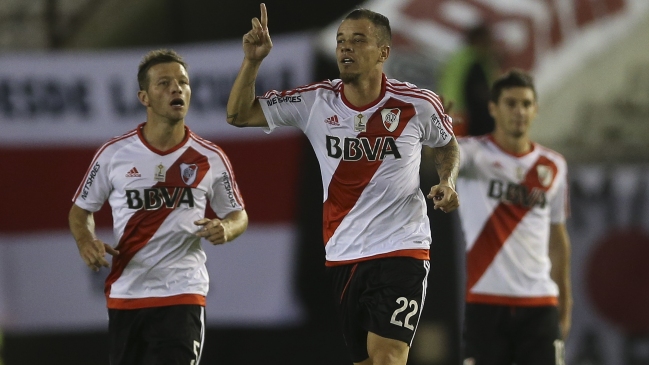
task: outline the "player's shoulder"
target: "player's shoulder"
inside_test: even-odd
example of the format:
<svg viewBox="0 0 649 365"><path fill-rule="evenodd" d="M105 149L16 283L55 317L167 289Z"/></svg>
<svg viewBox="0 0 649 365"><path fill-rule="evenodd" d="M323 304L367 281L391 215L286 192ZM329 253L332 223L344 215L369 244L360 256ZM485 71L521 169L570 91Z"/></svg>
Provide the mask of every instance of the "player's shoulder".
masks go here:
<svg viewBox="0 0 649 365"><path fill-rule="evenodd" d="M339 96L342 90L343 83L340 79L336 79L332 80L327 79L321 81L309 84L296 88L295 91L302 94L325 95L329 95L334 98Z"/></svg>
<svg viewBox="0 0 649 365"><path fill-rule="evenodd" d="M464 136L456 136L459 145L465 147L486 148L490 145L491 141L489 135L472 136L466 135Z"/></svg>
<svg viewBox="0 0 649 365"><path fill-rule="evenodd" d="M196 149L201 153L209 157L225 155L225 153L222 148L212 141L208 140L189 130L189 140L192 145L192 147Z"/></svg>
<svg viewBox="0 0 649 365"><path fill-rule="evenodd" d="M396 98L401 99L405 99L417 106L422 107L432 107L439 112L443 111L443 105L440 97L434 92L429 89L419 87L412 83L395 79L386 79L385 88L387 93L389 93Z"/></svg>
<svg viewBox="0 0 649 365"><path fill-rule="evenodd" d="M534 145L540 155L542 155L547 158L555 162L556 163L563 165L567 165L567 162L564 156L560 153L552 149L535 142Z"/></svg>
<svg viewBox="0 0 649 365"><path fill-rule="evenodd" d="M386 81L386 91L392 91L398 93L408 93L412 95L418 95L437 98L439 99L439 97L436 93L429 89L420 87L410 82L397 80L398 79L391 79L387 78Z"/></svg>
<svg viewBox="0 0 649 365"><path fill-rule="evenodd" d="M318 90L329 91L335 91L340 89L342 85L342 81L338 79L331 80L327 79L304 85L297 87L292 90L299 92L305 92Z"/></svg>
<svg viewBox="0 0 649 365"><path fill-rule="evenodd" d="M340 80L324 80L322 81L316 82L296 87L295 88L282 91L274 90L270 90L263 94L260 98L269 100L274 99L278 99L278 101L295 103L296 102L302 102L315 99L316 97L328 94L332 95L332 97L336 97L340 94L342 83Z"/></svg>
<svg viewBox="0 0 649 365"><path fill-rule="evenodd" d="M113 137L104 143L99 147L97 151L97 155L101 155L105 156L112 155L116 153L127 146L135 142L139 139L138 132L139 127L121 135Z"/></svg>

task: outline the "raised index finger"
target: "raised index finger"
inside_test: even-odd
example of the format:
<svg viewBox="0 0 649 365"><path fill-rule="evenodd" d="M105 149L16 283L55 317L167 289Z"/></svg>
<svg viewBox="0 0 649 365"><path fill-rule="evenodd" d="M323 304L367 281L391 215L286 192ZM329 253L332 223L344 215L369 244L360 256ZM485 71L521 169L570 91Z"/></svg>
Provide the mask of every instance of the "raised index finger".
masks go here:
<svg viewBox="0 0 649 365"><path fill-rule="evenodd" d="M261 25L263 30L267 30L268 28L267 29L268 20L266 7L265 3L261 3L260 5L261 13Z"/></svg>

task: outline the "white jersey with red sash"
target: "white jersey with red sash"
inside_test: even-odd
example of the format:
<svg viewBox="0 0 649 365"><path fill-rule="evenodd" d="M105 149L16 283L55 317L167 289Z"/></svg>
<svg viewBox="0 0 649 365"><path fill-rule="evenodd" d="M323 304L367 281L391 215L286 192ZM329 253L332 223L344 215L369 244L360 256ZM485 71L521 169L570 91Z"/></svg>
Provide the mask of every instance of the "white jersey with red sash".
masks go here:
<svg viewBox="0 0 649 365"><path fill-rule="evenodd" d="M204 217L207 203L221 219L231 212L243 209L243 201L238 189L230 163L224 152L216 145L197 136L185 127L185 139L174 149L162 152L149 145L142 136L142 125L132 131L109 141L99 148L73 199L76 205L91 212L97 212L107 199L112 209L116 247L120 254L114 258L105 285L108 309L130 309L181 304L204 304L208 288L208 273L205 265L206 257L199 238L194 235L200 228L192 223Z"/></svg>
<svg viewBox="0 0 649 365"><path fill-rule="evenodd" d="M466 242L467 258L466 302L509 305L557 305L558 286L550 278L551 263L548 256L550 223L564 223L568 210L567 164L560 154L534 143L533 150L523 155L513 155L502 150L490 136L459 138L461 157L461 167L456 189L462 200L459 210Z"/></svg>
<svg viewBox="0 0 649 365"><path fill-rule="evenodd" d="M344 98L342 80L325 81L282 92L269 91L259 99L271 131L279 126L294 126L302 130L310 141L319 162L324 190L323 229L327 265L338 265L386 256L408 256L428 260L431 236L424 195L420 189L419 173L422 145L437 147L446 145L452 138L451 120L444 112L439 97L429 90L418 88L411 84L388 79L384 75L380 97L371 104L358 108L353 106Z"/></svg>

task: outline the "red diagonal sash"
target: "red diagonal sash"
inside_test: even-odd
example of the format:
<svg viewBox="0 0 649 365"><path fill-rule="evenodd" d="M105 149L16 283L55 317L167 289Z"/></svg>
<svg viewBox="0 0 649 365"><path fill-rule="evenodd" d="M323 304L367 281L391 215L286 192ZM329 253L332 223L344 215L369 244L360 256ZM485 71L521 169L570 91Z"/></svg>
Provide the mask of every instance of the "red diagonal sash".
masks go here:
<svg viewBox="0 0 649 365"><path fill-rule="evenodd" d="M126 224L123 234L116 248L121 253L117 256L113 257L111 271L106 280L105 285L105 292L107 299L110 293L110 287L121 275L127 265L137 252L143 248L149 241L173 210L163 207L159 209L153 210L141 209L134 213ZM186 187L196 188L202 180L209 169L209 163L206 157L190 147L167 169L165 181L157 183L152 187L163 187L167 188ZM182 181L180 163L195 164L198 166L197 176L191 186Z"/></svg>
<svg viewBox="0 0 649 365"><path fill-rule="evenodd" d="M475 243L471 249L467 254L467 291L473 287L482 276L493 261L505 242L532 207L529 207L516 204L501 202L496 208L484 226ZM547 191L551 184L543 185L539 176L539 166L543 165L551 169L552 174L552 179L556 179L557 167L553 162L542 155L529 170L522 184L527 187L529 193L535 188L543 191Z"/></svg>
<svg viewBox="0 0 649 365"><path fill-rule="evenodd" d="M370 160L366 157L356 161L349 161L341 160L333 175L328 188L328 196L323 206L323 235L325 246L343 219L354 206L362 193L382 163L381 159ZM375 146L377 139L392 136L396 140L401 134L410 120L415 114L414 106L391 98L368 119L366 132L359 133L356 138L367 137L370 146ZM398 126L393 132L389 132L384 125L380 110L396 108L401 110Z"/></svg>

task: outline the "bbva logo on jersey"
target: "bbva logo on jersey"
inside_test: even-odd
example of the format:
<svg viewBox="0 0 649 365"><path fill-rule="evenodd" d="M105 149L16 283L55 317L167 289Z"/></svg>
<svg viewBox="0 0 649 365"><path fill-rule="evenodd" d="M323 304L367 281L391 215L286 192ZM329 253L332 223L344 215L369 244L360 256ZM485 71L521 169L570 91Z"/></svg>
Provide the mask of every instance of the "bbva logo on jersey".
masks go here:
<svg viewBox="0 0 649 365"><path fill-rule="evenodd" d="M341 159L345 161L358 161L364 158L369 161L384 160L388 155L392 155L396 159L400 159L401 155L399 151L394 137L390 136L382 137L377 137L371 140L367 137L353 138L355 137L347 137L343 138L334 136L326 135L326 141L327 155L332 158Z"/></svg>
<svg viewBox="0 0 649 365"><path fill-rule="evenodd" d="M188 187L153 187L144 189L142 191L135 189L129 189L125 190L128 208L138 210L142 209L149 210L156 210L162 208L175 209L181 204L186 204L187 207L192 208L195 206L195 199L193 193L192 188Z"/></svg>
<svg viewBox="0 0 649 365"><path fill-rule="evenodd" d="M532 208L537 205L541 208L545 208L547 201L545 190L537 187L529 187L523 184L518 184L496 180L495 179L490 181L488 196L491 198L497 199L505 203L518 205L527 208Z"/></svg>

